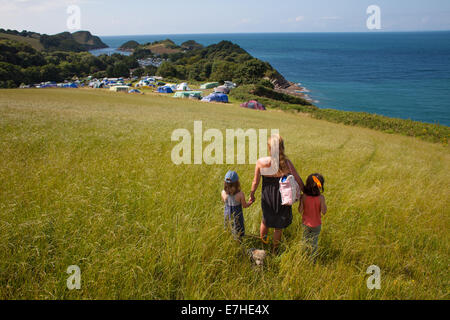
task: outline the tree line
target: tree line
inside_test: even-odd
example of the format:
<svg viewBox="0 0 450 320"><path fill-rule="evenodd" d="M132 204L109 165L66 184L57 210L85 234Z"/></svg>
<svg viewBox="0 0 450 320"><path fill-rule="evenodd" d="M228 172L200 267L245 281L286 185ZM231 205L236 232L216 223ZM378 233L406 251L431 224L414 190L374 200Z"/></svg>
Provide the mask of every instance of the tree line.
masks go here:
<svg viewBox="0 0 450 320"><path fill-rule="evenodd" d="M71 79L76 76L80 78L90 76L95 78L114 77L128 77L131 73L139 77L143 75L158 75L167 78L191 81L222 81L231 80L239 84L254 84L262 81L264 77L273 78L279 74L270 64L253 57L237 45L227 41L205 47L198 47L192 50L185 50L170 54L155 55L151 50L141 47L137 47L132 55L128 56L119 54L95 56L88 52L52 51L37 51L26 43L9 40L0 40L0 88L13 88L25 84L32 84L49 81L60 82ZM151 66L140 68L138 60L157 56L166 61L158 68Z"/></svg>
<svg viewBox="0 0 450 320"><path fill-rule="evenodd" d="M128 77L131 69L139 68L139 64L135 57L116 54L110 56L106 55L102 55L97 57L88 52L69 52L63 51L45 52L40 52L25 43L6 40L0 40L0 88L13 88L17 87L21 84L32 84L49 81L61 82L76 77L85 77L90 75L97 78L110 77Z"/></svg>
<svg viewBox="0 0 450 320"><path fill-rule="evenodd" d="M183 52L174 53L167 55L167 61L162 64L157 71L159 75L164 77L195 81L216 81L220 82L224 81L231 80L239 84L254 84L259 82L265 77L272 78L279 73L269 64L253 57L239 46L228 41L223 41L204 48L200 48Z"/></svg>

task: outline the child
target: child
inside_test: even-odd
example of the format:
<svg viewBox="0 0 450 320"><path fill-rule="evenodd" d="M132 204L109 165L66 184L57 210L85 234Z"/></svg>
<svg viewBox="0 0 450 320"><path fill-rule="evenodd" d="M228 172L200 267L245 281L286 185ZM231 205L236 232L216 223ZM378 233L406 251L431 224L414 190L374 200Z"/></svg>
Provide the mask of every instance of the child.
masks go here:
<svg viewBox="0 0 450 320"><path fill-rule="evenodd" d="M240 186L239 178L237 173L233 171L229 171L225 177L224 189L222 192L222 200L225 204L225 213L224 211L225 226L230 223L231 223L232 230L233 234L241 239L245 234L245 229L243 212L242 208L248 208L253 204L253 200L247 203L244 193L241 191Z"/></svg>
<svg viewBox="0 0 450 320"><path fill-rule="evenodd" d="M303 213L303 218L304 232L303 237L305 242L311 247L313 256L316 252L318 247L318 242L322 224L321 214L325 215L327 212L327 207L325 197L320 193L324 191L324 184L325 182L323 176L319 174L312 174L307 178L304 194L301 196L299 209L299 213Z"/></svg>

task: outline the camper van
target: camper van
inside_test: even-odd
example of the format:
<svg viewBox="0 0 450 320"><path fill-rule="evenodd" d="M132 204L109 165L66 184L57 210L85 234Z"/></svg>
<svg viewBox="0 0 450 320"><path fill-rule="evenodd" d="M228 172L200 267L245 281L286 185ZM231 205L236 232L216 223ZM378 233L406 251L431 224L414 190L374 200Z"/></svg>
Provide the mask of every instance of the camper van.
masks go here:
<svg viewBox="0 0 450 320"><path fill-rule="evenodd" d="M227 87L229 89L233 89L237 87L238 86L234 83L230 81L224 81L224 85L223 86Z"/></svg>
<svg viewBox="0 0 450 320"><path fill-rule="evenodd" d="M114 86L110 88L110 91L117 92L123 92L128 93L128 92L130 88L127 86Z"/></svg>

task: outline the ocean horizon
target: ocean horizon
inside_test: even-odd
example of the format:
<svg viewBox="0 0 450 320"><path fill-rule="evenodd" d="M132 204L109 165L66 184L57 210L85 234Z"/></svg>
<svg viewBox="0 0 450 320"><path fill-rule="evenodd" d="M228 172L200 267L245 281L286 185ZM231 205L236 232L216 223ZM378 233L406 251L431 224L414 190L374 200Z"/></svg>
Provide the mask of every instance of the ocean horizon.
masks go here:
<svg viewBox="0 0 450 320"><path fill-rule="evenodd" d="M179 44L189 40L194 40L206 46L225 40L234 42L257 58L268 62L290 81L300 84L307 89L307 94L318 107L349 111L355 111L373 113L390 117L407 119L450 126L450 31L422 31L418 32L381 32L367 33L363 32L333 33L233 33L211 34L176 34L101 36L102 41L111 48L93 51L94 54L117 52L117 48L129 40L134 40L142 44L159 40L170 39Z"/></svg>

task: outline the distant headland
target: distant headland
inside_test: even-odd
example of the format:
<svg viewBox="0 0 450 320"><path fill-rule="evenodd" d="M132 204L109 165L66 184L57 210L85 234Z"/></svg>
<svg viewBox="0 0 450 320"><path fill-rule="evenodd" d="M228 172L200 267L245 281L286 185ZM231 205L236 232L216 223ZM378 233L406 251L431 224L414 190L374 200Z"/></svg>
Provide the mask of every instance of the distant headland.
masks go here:
<svg viewBox="0 0 450 320"><path fill-rule="evenodd" d="M92 35L89 31L80 31L72 33L64 32L53 35L48 35L24 30L20 32L15 30L10 30L0 29L0 39L6 39L26 43L33 47L35 50L42 51L61 51L80 52L98 49L108 48L108 46L97 36Z"/></svg>

